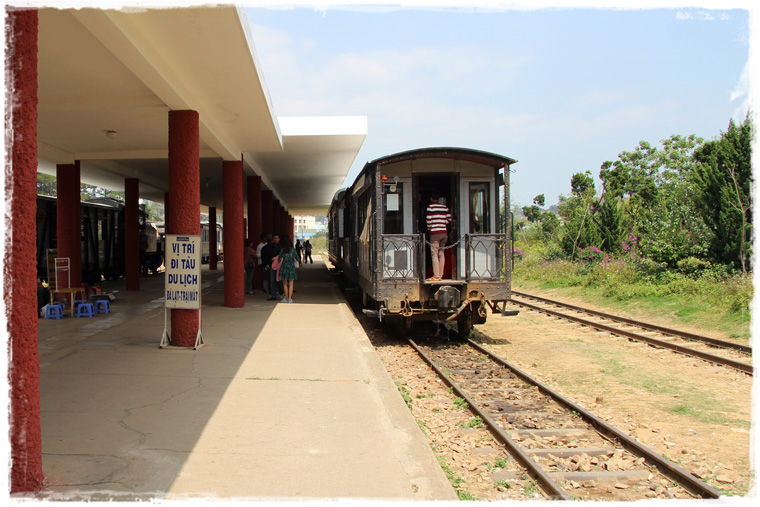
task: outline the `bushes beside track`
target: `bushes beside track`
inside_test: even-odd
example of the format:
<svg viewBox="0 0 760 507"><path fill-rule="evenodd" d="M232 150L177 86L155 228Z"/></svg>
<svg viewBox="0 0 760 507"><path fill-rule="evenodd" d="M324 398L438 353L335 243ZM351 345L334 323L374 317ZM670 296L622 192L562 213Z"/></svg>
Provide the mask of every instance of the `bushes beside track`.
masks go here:
<svg viewBox="0 0 760 507"><path fill-rule="evenodd" d="M513 284L522 288L566 289L567 294L582 297L598 303L625 309L634 307L638 310L668 316L677 322L707 328L718 329L734 338L748 338L753 290L751 275L732 274L723 266L713 266L697 259L687 259L674 270L650 260L631 256L614 260L596 249L574 262L562 259L545 260L544 252L519 252L515 257Z"/></svg>

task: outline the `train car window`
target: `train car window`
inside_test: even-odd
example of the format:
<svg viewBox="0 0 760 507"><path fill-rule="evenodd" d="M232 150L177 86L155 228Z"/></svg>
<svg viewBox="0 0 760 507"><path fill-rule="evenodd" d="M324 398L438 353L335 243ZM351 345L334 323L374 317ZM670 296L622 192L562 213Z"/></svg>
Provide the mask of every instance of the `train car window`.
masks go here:
<svg viewBox="0 0 760 507"><path fill-rule="evenodd" d="M383 196L383 234L403 234L403 183L394 183L396 184L386 186Z"/></svg>
<svg viewBox="0 0 760 507"><path fill-rule="evenodd" d="M490 192L490 186L488 182L483 182L477 183L471 182L469 185L469 200L470 222L470 233L490 233L490 214L489 216L490 204L489 200Z"/></svg>
<svg viewBox="0 0 760 507"><path fill-rule="evenodd" d="M358 219L355 225L357 229L356 233L359 237L361 242L368 244L370 236L371 218L371 196L369 191L366 191L358 197L357 209Z"/></svg>

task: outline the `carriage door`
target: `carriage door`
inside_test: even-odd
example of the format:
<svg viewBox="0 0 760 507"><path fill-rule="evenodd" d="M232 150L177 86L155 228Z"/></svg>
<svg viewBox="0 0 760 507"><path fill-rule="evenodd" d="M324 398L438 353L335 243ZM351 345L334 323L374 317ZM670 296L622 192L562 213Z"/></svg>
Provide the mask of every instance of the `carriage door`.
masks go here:
<svg viewBox="0 0 760 507"><path fill-rule="evenodd" d="M416 204L414 218L414 233L424 233L425 239L425 271L423 280L433 276L431 250L428 244L430 237L426 222L426 210L432 195L436 194L440 196L440 203L448 207L452 215L452 222L449 227L449 234L447 247L457 242L465 231L459 230L458 195L457 188L458 182L456 173L434 173L428 174L416 172L414 182L415 186ZM456 248L449 248L444 251L445 261L442 279L457 279L457 261L458 253Z"/></svg>
<svg viewBox="0 0 760 507"><path fill-rule="evenodd" d="M461 231L470 235L469 251L465 251L467 247L463 242L459 249L461 255L460 266L461 273L473 280L492 280L498 272L497 259L497 243L493 234L495 223L493 211L494 205L491 182L480 180L466 180L461 183L461 192L463 199L461 212L463 221L462 228L467 230ZM465 273L465 257L469 255L469 273Z"/></svg>

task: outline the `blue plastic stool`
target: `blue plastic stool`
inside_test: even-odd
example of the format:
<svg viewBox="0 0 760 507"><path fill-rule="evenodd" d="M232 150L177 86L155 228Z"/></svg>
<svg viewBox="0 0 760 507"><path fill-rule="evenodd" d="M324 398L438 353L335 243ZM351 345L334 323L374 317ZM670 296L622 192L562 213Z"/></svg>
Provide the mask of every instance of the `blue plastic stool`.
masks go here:
<svg viewBox="0 0 760 507"><path fill-rule="evenodd" d="M84 300L74 300L72 303L74 310L77 310L78 306L82 304L84 304L87 302Z"/></svg>
<svg viewBox="0 0 760 507"><path fill-rule="evenodd" d="M62 317L62 310L58 304L51 304L46 306L45 315L45 319L49 319L54 318L58 320Z"/></svg>
<svg viewBox="0 0 760 507"><path fill-rule="evenodd" d="M80 303L76 309L76 314L78 319L82 316L86 316L92 318L94 314L94 308L92 304L88 303Z"/></svg>
<svg viewBox="0 0 760 507"><path fill-rule="evenodd" d="M106 314L110 313L110 302L107 300L97 300L94 302L96 313L106 313Z"/></svg>

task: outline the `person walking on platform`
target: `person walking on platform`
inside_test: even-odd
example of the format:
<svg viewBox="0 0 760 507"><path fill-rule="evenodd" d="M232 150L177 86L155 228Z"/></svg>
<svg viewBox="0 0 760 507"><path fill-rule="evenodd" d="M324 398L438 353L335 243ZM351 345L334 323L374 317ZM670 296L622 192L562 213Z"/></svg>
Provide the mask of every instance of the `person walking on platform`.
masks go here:
<svg viewBox="0 0 760 507"><path fill-rule="evenodd" d="M256 253L253 247L250 239L245 239L244 244L244 266L245 274L244 281L244 286L246 294L254 294L252 284L256 262Z"/></svg>
<svg viewBox="0 0 760 507"><path fill-rule="evenodd" d="M297 278L296 269L296 258L297 252L293 247L290 238L285 235L282 242L282 249L279 258L280 262L279 277L283 284L284 288L284 295L281 302L293 303L293 298L294 282Z"/></svg>
<svg viewBox="0 0 760 507"><path fill-rule="evenodd" d="M448 208L443 204L439 203L440 196L436 194L432 194L426 212L426 222L430 237L433 276L427 279L427 281L441 281L443 275L445 264L445 254L444 250L448 237L448 225L452 220L452 216Z"/></svg>
<svg viewBox="0 0 760 507"><path fill-rule="evenodd" d="M273 233L272 241L262 248L262 265L269 281L269 296L268 300L277 300L277 272L272 266L272 261L280 254L279 235Z"/></svg>
<svg viewBox="0 0 760 507"><path fill-rule="evenodd" d="M309 240L306 240L304 246L304 264L306 264L308 258L309 263L313 264L312 255L312 245L311 245Z"/></svg>
<svg viewBox="0 0 760 507"><path fill-rule="evenodd" d="M303 247L300 239L297 239L295 246L297 261L298 259L298 264L301 265L303 261L302 253L303 251Z"/></svg>
<svg viewBox="0 0 760 507"><path fill-rule="evenodd" d="M260 242L256 248L257 268L259 271L259 288L266 294L265 286L268 287L268 280L265 279L266 272L264 272L261 258L262 252L263 247L269 242L270 238L267 234L263 233L260 236Z"/></svg>

